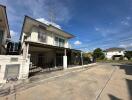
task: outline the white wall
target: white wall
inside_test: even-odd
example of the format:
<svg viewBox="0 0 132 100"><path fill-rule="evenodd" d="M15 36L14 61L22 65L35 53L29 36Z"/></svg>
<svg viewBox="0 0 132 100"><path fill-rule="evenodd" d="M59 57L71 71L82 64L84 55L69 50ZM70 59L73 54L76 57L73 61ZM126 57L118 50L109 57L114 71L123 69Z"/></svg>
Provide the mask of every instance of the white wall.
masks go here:
<svg viewBox="0 0 132 100"><path fill-rule="evenodd" d="M53 45L55 46L55 41L54 40L55 36L56 36L65 40L64 48L65 46L65 48L69 48L69 43L67 38L60 36L56 34L42 29L38 29L37 27L33 27L31 30L31 33L30 34L28 33L29 36L28 36L27 40L30 41L36 42L43 43L39 41L38 38L38 32L43 32L47 34L47 39L45 44L43 41L44 44ZM26 36L26 33L23 33L22 40L25 34ZM24 41L20 41L22 42Z"/></svg>
<svg viewBox="0 0 132 100"><path fill-rule="evenodd" d="M112 56L116 55L120 55L124 56L124 51L118 52L120 51L110 51L112 52L108 51L110 52L106 52L106 54L105 54L107 59L112 59Z"/></svg>
<svg viewBox="0 0 132 100"><path fill-rule="evenodd" d="M29 68L30 61L29 58L24 59L23 56L17 55L18 56L12 55L0 55L0 83L5 83L6 81L6 79L4 79L6 69L6 65L16 64L20 64L19 74L18 79L24 79L28 78ZM16 58L19 60L17 61L11 61L11 58Z"/></svg>

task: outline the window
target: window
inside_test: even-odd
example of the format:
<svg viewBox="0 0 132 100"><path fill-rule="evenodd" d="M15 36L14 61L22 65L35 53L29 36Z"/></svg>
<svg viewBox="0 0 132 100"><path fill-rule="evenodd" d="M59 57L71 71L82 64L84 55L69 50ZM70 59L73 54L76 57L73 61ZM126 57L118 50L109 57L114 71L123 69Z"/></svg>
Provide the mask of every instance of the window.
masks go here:
<svg viewBox="0 0 132 100"><path fill-rule="evenodd" d="M38 40L41 42L46 42L46 33L39 32L38 35Z"/></svg>
<svg viewBox="0 0 132 100"><path fill-rule="evenodd" d="M59 38L59 45L60 47L64 47L64 41L65 43L64 39Z"/></svg>
<svg viewBox="0 0 132 100"><path fill-rule="evenodd" d="M57 46L64 47L65 41L65 40L61 38L55 37L55 46Z"/></svg>
<svg viewBox="0 0 132 100"><path fill-rule="evenodd" d="M0 45L2 43L3 37L3 31L0 30Z"/></svg>
<svg viewBox="0 0 132 100"><path fill-rule="evenodd" d="M59 46L59 38L57 37L55 37L55 46Z"/></svg>

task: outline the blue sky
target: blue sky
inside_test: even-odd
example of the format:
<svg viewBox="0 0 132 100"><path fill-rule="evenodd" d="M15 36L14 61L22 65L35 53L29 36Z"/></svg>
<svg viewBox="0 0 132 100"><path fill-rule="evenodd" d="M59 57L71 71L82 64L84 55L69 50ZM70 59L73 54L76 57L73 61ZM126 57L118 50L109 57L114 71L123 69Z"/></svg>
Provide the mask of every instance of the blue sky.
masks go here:
<svg viewBox="0 0 132 100"><path fill-rule="evenodd" d="M77 37L75 38L70 40L72 47L86 51L90 51L98 47L105 49L111 47L123 47L127 49L132 49L132 0L25 0L27 1L19 0L0 0L0 4L6 5L10 28L13 40L18 40L20 35L22 25L24 17L24 15L27 15L32 17L36 19L44 19L49 20L49 12L51 9L55 16L55 22L59 25L60 25L62 29L75 35Z"/></svg>

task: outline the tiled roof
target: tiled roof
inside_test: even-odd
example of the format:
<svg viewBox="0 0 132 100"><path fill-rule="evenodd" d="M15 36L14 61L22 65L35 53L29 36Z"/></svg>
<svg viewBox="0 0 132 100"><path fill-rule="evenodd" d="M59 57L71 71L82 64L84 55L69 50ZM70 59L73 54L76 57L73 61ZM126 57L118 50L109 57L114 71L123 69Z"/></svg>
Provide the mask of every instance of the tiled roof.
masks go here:
<svg viewBox="0 0 132 100"><path fill-rule="evenodd" d="M115 48L110 48L105 50L106 52L113 51L122 51L126 49L122 48L114 47Z"/></svg>

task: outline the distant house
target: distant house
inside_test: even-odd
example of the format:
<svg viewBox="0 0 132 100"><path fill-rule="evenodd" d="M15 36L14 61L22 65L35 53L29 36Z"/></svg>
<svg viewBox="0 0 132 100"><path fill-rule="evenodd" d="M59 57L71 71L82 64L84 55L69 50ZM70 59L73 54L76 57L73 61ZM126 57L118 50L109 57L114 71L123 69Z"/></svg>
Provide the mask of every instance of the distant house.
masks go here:
<svg viewBox="0 0 132 100"><path fill-rule="evenodd" d="M105 57L108 59L113 59L117 58L118 59L122 56L124 56L125 49L123 48L118 48L114 47L116 48L111 48L107 49L103 52L105 52Z"/></svg>
<svg viewBox="0 0 132 100"><path fill-rule="evenodd" d="M10 34L8 20L7 18L6 7L2 5L0 5L0 54L3 54L1 55L6 54L6 50L7 38L10 38Z"/></svg>

